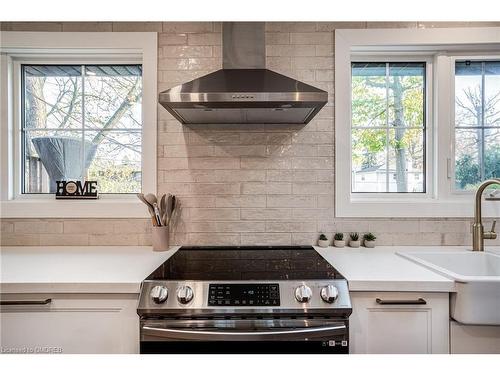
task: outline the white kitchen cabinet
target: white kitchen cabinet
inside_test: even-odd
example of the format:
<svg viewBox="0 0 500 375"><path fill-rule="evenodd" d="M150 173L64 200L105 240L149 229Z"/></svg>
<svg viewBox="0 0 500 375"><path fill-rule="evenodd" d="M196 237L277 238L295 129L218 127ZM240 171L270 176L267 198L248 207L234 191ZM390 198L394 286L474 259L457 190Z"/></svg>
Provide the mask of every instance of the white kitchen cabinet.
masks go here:
<svg viewBox="0 0 500 375"><path fill-rule="evenodd" d="M17 305L1 306L0 314L1 338L0 345L3 353L13 352L74 353L139 353L139 320L136 312L138 294L2 294L1 301L42 301L51 298L51 302L45 305L31 305L23 304Z"/></svg>
<svg viewBox="0 0 500 375"><path fill-rule="evenodd" d="M350 320L350 353L359 353L380 354L378 353L396 354L449 353L449 298L448 293L387 292L351 292L351 299L353 310ZM426 304L400 304L404 302L410 302L423 299ZM387 302L390 304L380 304L380 302ZM380 299L379 304L376 299Z"/></svg>

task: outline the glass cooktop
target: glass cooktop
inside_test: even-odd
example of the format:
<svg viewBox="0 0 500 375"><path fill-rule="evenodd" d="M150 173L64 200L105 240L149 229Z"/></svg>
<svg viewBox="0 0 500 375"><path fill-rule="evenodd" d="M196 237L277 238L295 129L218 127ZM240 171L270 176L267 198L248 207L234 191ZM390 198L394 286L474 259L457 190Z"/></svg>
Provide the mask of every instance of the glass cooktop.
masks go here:
<svg viewBox="0 0 500 375"><path fill-rule="evenodd" d="M300 280L344 278L329 263L316 252L312 246L243 246L239 247L229 246L220 246L194 247L182 246L176 253L153 272L145 280Z"/></svg>

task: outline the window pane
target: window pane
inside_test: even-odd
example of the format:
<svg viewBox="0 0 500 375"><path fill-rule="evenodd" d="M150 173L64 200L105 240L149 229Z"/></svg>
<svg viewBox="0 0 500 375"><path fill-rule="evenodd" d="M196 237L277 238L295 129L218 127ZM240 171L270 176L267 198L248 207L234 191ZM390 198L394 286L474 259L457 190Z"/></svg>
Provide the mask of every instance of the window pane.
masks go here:
<svg viewBox="0 0 500 375"><path fill-rule="evenodd" d="M142 97L142 70L140 65L95 65L85 67L85 126L89 128L98 129L141 129L142 125L141 101Z"/></svg>
<svg viewBox="0 0 500 375"><path fill-rule="evenodd" d="M352 192L425 192L425 63L420 62L386 63L364 63L352 63Z"/></svg>
<svg viewBox="0 0 500 375"><path fill-rule="evenodd" d="M82 159L82 131L78 130L30 130L25 133L24 142L24 191L28 193L44 193L55 192L55 181L62 180L76 179L80 180L83 172Z"/></svg>
<svg viewBox="0 0 500 375"><path fill-rule="evenodd" d="M81 110L81 66L53 65L23 65L24 79L24 127L30 129L42 129L49 128L56 129L81 128L82 119Z"/></svg>
<svg viewBox="0 0 500 375"><path fill-rule="evenodd" d="M386 115L387 104L386 97L386 63L352 63L352 127L385 126L387 122Z"/></svg>
<svg viewBox="0 0 500 375"><path fill-rule="evenodd" d="M458 61L455 66L455 187L459 190L474 190L483 181L489 178L500 176L500 139L499 134L500 128L500 61Z"/></svg>
<svg viewBox="0 0 500 375"><path fill-rule="evenodd" d="M423 146L424 140L424 134L422 129L415 129L400 128L396 129L391 129L389 133L390 137L389 152L389 192L424 192L424 150Z"/></svg>
<svg viewBox="0 0 500 375"><path fill-rule="evenodd" d="M491 126L500 127L500 62L486 62L485 65L485 126Z"/></svg>
<svg viewBox="0 0 500 375"><path fill-rule="evenodd" d="M425 64L421 63L391 63L389 66L389 111L390 115L389 118L390 124L394 127L424 127L424 96L425 84L424 80L425 74Z"/></svg>
<svg viewBox="0 0 500 375"><path fill-rule="evenodd" d="M104 193L136 193L141 191L141 131L86 131L85 136L87 141L86 148L88 153L95 153L87 172L87 180L98 180L98 191ZM95 139L99 139L98 143Z"/></svg>
<svg viewBox="0 0 500 375"><path fill-rule="evenodd" d="M23 193L55 193L55 181L74 179L78 180L95 179L99 181L98 191L102 193L132 193L141 191L142 85L142 65L22 65L23 105L23 128L22 132L23 146Z"/></svg>

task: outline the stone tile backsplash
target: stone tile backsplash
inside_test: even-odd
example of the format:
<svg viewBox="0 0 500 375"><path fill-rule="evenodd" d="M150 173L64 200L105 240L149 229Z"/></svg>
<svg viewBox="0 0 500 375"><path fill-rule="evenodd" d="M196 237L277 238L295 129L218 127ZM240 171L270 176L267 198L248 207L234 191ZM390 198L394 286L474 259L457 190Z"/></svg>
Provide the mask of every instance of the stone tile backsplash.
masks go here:
<svg viewBox="0 0 500 375"><path fill-rule="evenodd" d="M375 23L371 22L271 22L266 24L266 52L268 68L304 81L329 92L329 102L308 126L284 125L276 126L254 125L238 125L182 126L162 107L158 105L158 194L169 192L176 194L182 202L182 211L176 227L171 229L173 242L177 244L210 245L249 245L314 244L319 233L324 232L331 238L334 232L375 232L379 245L463 245L471 243L468 219L340 219L334 217L334 57L334 30L340 28L392 27L456 27L457 23L449 24L426 22ZM149 22L7 23L0 24L0 30L28 31L158 31L158 91L162 90L222 68L222 29L220 22ZM146 219L7 219L1 221L1 245L151 245L150 222ZM499 23L464 23L460 26L499 26Z"/></svg>

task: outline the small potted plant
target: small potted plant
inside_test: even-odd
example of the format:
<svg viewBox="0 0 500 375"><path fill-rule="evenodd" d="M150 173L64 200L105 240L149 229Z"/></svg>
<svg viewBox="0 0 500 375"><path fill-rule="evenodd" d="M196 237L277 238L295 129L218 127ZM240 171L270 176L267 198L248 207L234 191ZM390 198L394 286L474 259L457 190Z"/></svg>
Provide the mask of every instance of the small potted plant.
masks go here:
<svg viewBox="0 0 500 375"><path fill-rule="evenodd" d="M360 246L360 242L359 233L355 232L351 233L350 232L350 237L349 246L353 248L359 248Z"/></svg>
<svg viewBox="0 0 500 375"><path fill-rule="evenodd" d="M337 247L341 248L345 246L344 234L342 233L335 233L334 238L334 246Z"/></svg>
<svg viewBox="0 0 500 375"><path fill-rule="evenodd" d="M329 246L329 240L325 234L321 234L318 241L318 246L323 247L325 248Z"/></svg>
<svg viewBox="0 0 500 375"><path fill-rule="evenodd" d="M368 248L373 248L375 247L375 243L376 237L374 234L370 233L366 233L363 237L364 241L364 246Z"/></svg>

